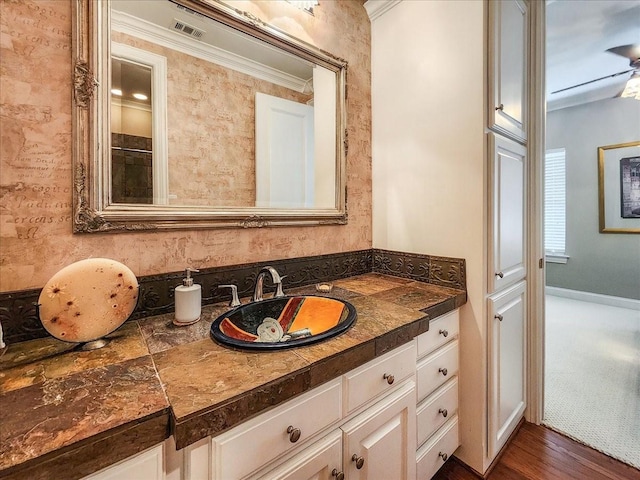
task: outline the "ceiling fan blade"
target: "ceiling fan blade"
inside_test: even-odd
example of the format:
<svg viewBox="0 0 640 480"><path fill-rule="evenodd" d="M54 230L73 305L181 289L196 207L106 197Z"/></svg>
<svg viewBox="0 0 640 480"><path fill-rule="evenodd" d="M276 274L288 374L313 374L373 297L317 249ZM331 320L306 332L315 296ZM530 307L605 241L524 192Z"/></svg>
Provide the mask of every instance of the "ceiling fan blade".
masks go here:
<svg viewBox="0 0 640 480"><path fill-rule="evenodd" d="M635 70L633 69L623 71L619 72L609 75L601 77L591 80L578 84L567 87L551 92L551 94L555 94L563 92L569 90L587 85L593 83L607 79L614 78L618 76L626 74Z"/></svg>
<svg viewBox="0 0 640 480"><path fill-rule="evenodd" d="M634 67L634 63L640 62L640 44L629 44L615 47L607 49L607 51L624 57L630 59L630 65Z"/></svg>

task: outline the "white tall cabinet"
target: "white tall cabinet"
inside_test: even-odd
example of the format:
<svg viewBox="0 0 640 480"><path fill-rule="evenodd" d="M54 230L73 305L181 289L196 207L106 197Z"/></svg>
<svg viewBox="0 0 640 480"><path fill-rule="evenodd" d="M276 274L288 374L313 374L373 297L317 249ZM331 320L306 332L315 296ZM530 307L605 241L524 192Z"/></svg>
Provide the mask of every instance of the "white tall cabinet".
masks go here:
<svg viewBox="0 0 640 480"><path fill-rule="evenodd" d="M369 0L365 5L372 24L372 108L373 248L466 258L468 303L460 309L460 374L458 379L459 447L454 454L476 471L484 474L527 410L527 322L529 279L529 224L528 212L530 117L529 87L534 78L530 74L531 13L544 8L526 0L394 1Z"/></svg>
<svg viewBox="0 0 640 480"><path fill-rule="evenodd" d="M494 459L517 426L526 408L527 318L527 203L528 124L527 119L530 28L529 6L525 0L488 1L489 62L488 103L488 160L490 164L488 187L490 227L488 238L487 316L488 320L488 459Z"/></svg>

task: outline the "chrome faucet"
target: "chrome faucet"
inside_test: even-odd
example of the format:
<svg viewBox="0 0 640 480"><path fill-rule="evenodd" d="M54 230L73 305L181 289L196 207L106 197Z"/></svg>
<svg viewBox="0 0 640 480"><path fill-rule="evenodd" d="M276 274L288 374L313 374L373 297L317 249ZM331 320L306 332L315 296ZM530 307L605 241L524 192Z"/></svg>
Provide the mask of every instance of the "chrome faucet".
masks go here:
<svg viewBox="0 0 640 480"><path fill-rule="evenodd" d="M263 291L264 279L266 275L270 275L272 282L277 288L274 297L276 298L284 296L282 285L282 277L278 273L274 267L268 266L264 266L259 272L256 278L254 286L254 292L251 301L254 302L263 300Z"/></svg>

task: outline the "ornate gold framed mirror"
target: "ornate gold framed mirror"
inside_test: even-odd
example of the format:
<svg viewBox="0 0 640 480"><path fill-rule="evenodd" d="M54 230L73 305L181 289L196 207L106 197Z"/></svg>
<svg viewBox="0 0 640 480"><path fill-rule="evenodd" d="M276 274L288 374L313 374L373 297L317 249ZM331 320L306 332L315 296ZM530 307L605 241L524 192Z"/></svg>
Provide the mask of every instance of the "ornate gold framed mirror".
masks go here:
<svg viewBox="0 0 640 480"><path fill-rule="evenodd" d="M346 224L346 62L217 0L101 0L74 0L74 80L73 113L74 160L74 233L140 230Z"/></svg>

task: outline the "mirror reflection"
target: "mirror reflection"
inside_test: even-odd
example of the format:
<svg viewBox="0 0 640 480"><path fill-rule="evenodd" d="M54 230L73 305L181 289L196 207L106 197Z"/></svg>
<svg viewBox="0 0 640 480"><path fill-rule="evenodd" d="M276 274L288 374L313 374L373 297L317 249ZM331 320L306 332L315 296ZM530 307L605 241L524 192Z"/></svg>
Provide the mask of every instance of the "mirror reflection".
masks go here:
<svg viewBox="0 0 640 480"><path fill-rule="evenodd" d="M111 158L104 181L109 205L144 204L193 207L285 209L337 209L336 183L337 153L337 72L273 46L210 18L198 11L171 0L112 0L111 5L111 69L110 126Z"/></svg>
<svg viewBox="0 0 640 480"><path fill-rule="evenodd" d="M113 203L135 203L150 204L154 203L153 174L153 136L152 132L153 116L151 105L151 67L112 56L111 65L112 72L111 91L111 193Z"/></svg>

